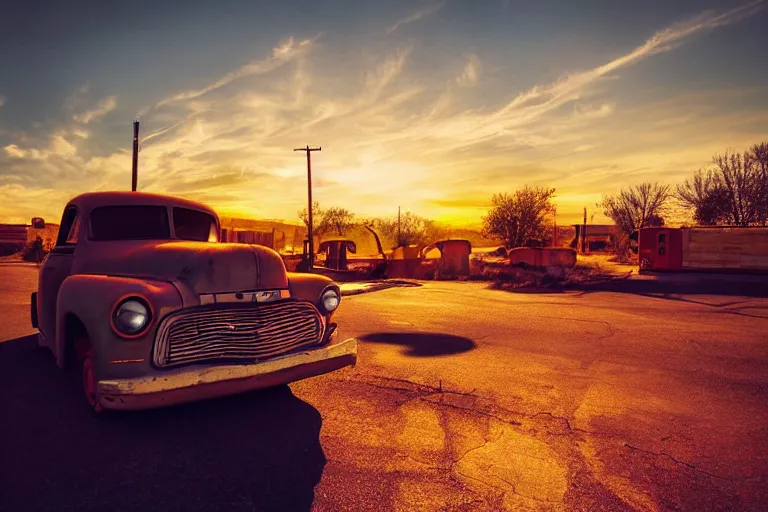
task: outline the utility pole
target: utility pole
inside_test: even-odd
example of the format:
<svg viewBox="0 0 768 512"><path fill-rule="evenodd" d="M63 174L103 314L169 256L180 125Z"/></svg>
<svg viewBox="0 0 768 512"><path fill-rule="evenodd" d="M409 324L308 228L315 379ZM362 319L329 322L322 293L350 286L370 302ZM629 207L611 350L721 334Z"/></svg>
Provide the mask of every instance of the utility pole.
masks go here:
<svg viewBox="0 0 768 512"><path fill-rule="evenodd" d="M139 119L137 118L133 124L133 149L132 172L132 191L136 192L137 188L138 159L139 139Z"/></svg>
<svg viewBox="0 0 768 512"><path fill-rule="evenodd" d="M398 241L397 239L398 246L401 245L401 208L402 207L398 206Z"/></svg>
<svg viewBox="0 0 768 512"><path fill-rule="evenodd" d="M314 251L313 228L312 199L312 189L311 166L311 152L316 151L321 151L321 147L313 148L307 145L306 147L293 149L296 151L306 151L307 167L308 199L308 208L307 212L308 218L308 234L309 256L308 254L309 271L312 271L314 264Z"/></svg>
<svg viewBox="0 0 768 512"><path fill-rule="evenodd" d="M556 215L556 205L553 205L552 209L553 215L553 247L558 247L558 233Z"/></svg>
<svg viewBox="0 0 768 512"><path fill-rule="evenodd" d="M587 244L587 210L584 206L583 215L583 222L582 235L581 252L584 253L586 252Z"/></svg>

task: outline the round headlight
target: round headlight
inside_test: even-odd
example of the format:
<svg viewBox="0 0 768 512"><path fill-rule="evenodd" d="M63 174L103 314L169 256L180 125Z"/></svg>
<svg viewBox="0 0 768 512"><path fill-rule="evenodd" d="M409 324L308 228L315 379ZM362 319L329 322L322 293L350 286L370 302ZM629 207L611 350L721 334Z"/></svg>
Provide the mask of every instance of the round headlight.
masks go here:
<svg viewBox="0 0 768 512"><path fill-rule="evenodd" d="M150 320L150 313L149 309L142 301L135 299L128 299L121 304L116 310L114 316L114 324L116 329L121 333L125 335L134 335L140 333L148 324Z"/></svg>
<svg viewBox="0 0 768 512"><path fill-rule="evenodd" d="M340 298L338 292L333 289L329 289L323 293L322 298L322 305L327 313L332 313L338 307L340 302Z"/></svg>

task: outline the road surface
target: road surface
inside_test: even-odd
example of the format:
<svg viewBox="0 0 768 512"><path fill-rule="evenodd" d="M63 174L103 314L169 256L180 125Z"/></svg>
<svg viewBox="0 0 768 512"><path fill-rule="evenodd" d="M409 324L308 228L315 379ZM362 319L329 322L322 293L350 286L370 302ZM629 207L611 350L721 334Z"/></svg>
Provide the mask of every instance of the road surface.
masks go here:
<svg viewBox="0 0 768 512"><path fill-rule="evenodd" d="M483 283L433 282L418 288L396 288L344 298L338 317L345 334L360 338L359 366L279 388L173 408L96 419L88 415L75 388L44 350L36 348L28 322L28 298L36 283L35 267L1 266L0 279L0 510L10 512L44 510L481 510L766 510L768 497L768 300L730 296L655 296L607 292L542 294L488 290Z"/></svg>

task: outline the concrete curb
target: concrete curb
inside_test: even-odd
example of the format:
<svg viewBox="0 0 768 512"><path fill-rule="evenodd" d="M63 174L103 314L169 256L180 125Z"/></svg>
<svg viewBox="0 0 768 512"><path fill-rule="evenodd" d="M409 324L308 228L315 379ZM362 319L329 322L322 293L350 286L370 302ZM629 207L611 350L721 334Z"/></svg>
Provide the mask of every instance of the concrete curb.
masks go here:
<svg viewBox="0 0 768 512"><path fill-rule="evenodd" d="M384 281L379 281L356 283L350 283L348 284L364 285L368 285L364 287L344 290L343 285L344 283L340 284L342 296L349 296L363 294L390 288L399 287L415 287L422 286L422 284L415 281L397 280L388 280Z"/></svg>
<svg viewBox="0 0 768 512"><path fill-rule="evenodd" d="M645 278L621 278L602 281L572 284L566 288L571 290L615 292L619 293L648 294L694 294L738 296L768 298L768 276L744 276L700 275L698 276L662 276L649 279Z"/></svg>

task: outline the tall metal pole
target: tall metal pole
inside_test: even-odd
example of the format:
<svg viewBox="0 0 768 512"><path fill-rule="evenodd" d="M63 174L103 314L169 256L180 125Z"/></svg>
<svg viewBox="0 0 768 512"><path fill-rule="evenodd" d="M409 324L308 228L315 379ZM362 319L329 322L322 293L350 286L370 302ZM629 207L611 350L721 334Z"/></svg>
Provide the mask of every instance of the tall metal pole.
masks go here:
<svg viewBox="0 0 768 512"><path fill-rule="evenodd" d="M401 244L401 208L402 207L398 206L398 239L397 241L399 247Z"/></svg>
<svg viewBox="0 0 768 512"><path fill-rule="evenodd" d="M140 120L136 119L133 124L133 149L132 172L132 191L136 192L137 188L138 159L139 139L139 121Z"/></svg>
<svg viewBox="0 0 768 512"><path fill-rule="evenodd" d="M557 206L553 205L553 230L554 228L553 237L553 247L558 247L558 233L556 215L556 207Z"/></svg>
<svg viewBox="0 0 768 512"><path fill-rule="evenodd" d="M307 145L306 147L293 149L296 151L305 151L307 160L307 175L308 197L308 205L307 209L308 221L308 231L309 253L308 257L309 261L309 270L311 271L314 265L314 251L313 228L312 197L311 159L311 151L321 151L321 147L313 148Z"/></svg>

